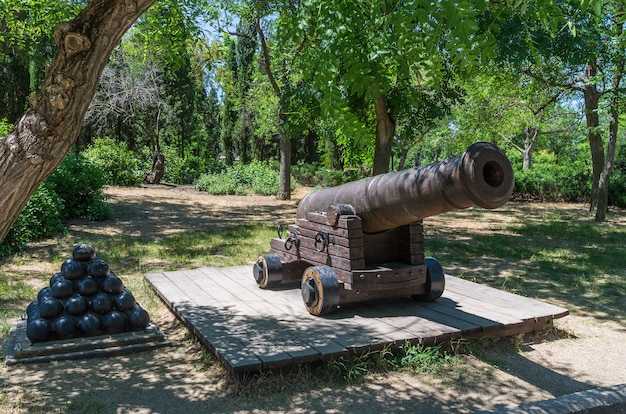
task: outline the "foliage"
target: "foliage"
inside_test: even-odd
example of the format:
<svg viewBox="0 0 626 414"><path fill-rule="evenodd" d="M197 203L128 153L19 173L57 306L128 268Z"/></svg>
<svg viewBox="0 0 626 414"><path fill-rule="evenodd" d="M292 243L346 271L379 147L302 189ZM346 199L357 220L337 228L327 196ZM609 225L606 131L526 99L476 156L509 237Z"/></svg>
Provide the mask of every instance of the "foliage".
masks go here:
<svg viewBox="0 0 626 414"><path fill-rule="evenodd" d="M141 184L143 180L143 175L139 168L139 159L128 148L126 142L117 142L111 138L106 137L94 139L92 144L82 153L86 160L92 165L108 173L106 183L110 185L131 186L137 186Z"/></svg>
<svg viewBox="0 0 626 414"><path fill-rule="evenodd" d="M53 190L63 201L62 218L85 217L94 220L101 220L109 218L112 214L112 210L102 205L105 201L101 191L107 182L107 172L92 164L80 154L70 153L50 176L47 181Z"/></svg>
<svg viewBox="0 0 626 414"><path fill-rule="evenodd" d="M55 192L50 181L46 181L41 185L31 197L15 222L4 240L0 244L0 257L5 256L15 251L20 250L29 242L39 240L46 237L54 235L63 230L61 218L64 210L64 202Z"/></svg>
<svg viewBox="0 0 626 414"><path fill-rule="evenodd" d="M626 140L624 140L618 148L615 160L615 168L609 183L609 204L616 206L626 208Z"/></svg>
<svg viewBox="0 0 626 414"><path fill-rule="evenodd" d="M557 163L554 154L542 151L535 155L533 168L526 170L522 170L520 162L514 162L515 178L514 193L519 197L547 201L589 201L591 192L591 169L583 160L568 160L567 162Z"/></svg>
<svg viewBox="0 0 626 414"><path fill-rule="evenodd" d="M275 195L278 191L278 175L277 168L270 166L269 163L256 161L246 165L242 164L236 164L220 173L208 174L202 175L195 184L196 189L200 191L205 191L216 195L237 194L241 195L250 193L250 192L263 195Z"/></svg>
<svg viewBox="0 0 626 414"><path fill-rule="evenodd" d="M0 119L0 137L2 137L7 136L10 131L12 127L12 125L8 123L6 118L2 119Z"/></svg>
<svg viewBox="0 0 626 414"><path fill-rule="evenodd" d="M12 121L18 119L19 115L25 108L28 95L40 88L44 75L43 68L48 66L55 48L53 33L57 23L68 20L75 16L82 7L81 3L74 0L61 0L57 1L43 0L1 0L0 5L0 86L0 119L7 118Z"/></svg>
<svg viewBox="0 0 626 414"><path fill-rule="evenodd" d="M430 346L426 346L419 344L412 344L408 342L400 346L400 351L396 357L396 364L401 367L408 368L417 373L437 373L447 364L455 362L455 357L451 354L442 349L442 345Z"/></svg>
<svg viewBox="0 0 626 414"><path fill-rule="evenodd" d="M353 181L364 178L371 174L368 170L360 168L347 168L342 171L338 170L329 169L318 163L312 163L310 164L296 164L292 168L294 179L300 184L304 186L314 187L318 186L327 187L337 186L346 182Z"/></svg>

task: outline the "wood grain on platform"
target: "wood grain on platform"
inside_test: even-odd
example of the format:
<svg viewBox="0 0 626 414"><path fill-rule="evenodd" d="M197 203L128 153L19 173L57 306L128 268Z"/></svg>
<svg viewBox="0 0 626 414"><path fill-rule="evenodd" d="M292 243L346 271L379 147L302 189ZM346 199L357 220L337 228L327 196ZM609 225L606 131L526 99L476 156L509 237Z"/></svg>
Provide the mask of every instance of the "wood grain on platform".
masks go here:
<svg viewBox="0 0 626 414"><path fill-rule="evenodd" d="M408 341L430 345L454 338L477 336L505 336L545 329L551 326L552 320L569 314L566 309L446 275L446 288L442 297L434 303L420 303L406 297L348 305L325 317L312 316L305 310L297 283L270 290L259 289L254 280L251 265L225 268L209 268L148 274L145 277L168 306L228 368L235 377L243 373L327 359L391 345L400 345Z"/></svg>

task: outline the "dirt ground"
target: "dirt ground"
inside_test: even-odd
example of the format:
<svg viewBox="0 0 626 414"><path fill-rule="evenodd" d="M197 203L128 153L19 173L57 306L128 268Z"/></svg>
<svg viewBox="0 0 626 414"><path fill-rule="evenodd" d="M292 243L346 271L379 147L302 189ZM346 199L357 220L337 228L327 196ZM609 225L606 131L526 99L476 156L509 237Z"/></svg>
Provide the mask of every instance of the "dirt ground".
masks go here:
<svg viewBox="0 0 626 414"><path fill-rule="evenodd" d="M540 335L482 343L478 351L460 356L462 364L445 375L398 373L372 374L354 384L336 388L290 383L277 374L266 376L257 390L244 389L230 378L222 366L215 361L203 362L203 350L193 343L191 335L163 305L153 319L171 340L173 346L151 351L115 357L7 367L0 368L2 382L0 407L10 407L13 413L185 413L198 412L225 413L264 412L325 413L359 412L363 414L384 412L439 413L466 413L508 405L512 406L603 386L611 386L626 383L626 328L618 322L580 314L572 314L555 322L555 329ZM196 192L191 187L159 187L145 188L110 188L106 191L115 210L115 219L99 224L89 223L90 231L103 231L113 234L139 235L155 242L167 234L213 228L250 220L273 221L295 218L295 204L307 190L297 190L293 201L279 201L269 197L238 196L218 197ZM469 226L478 231L491 231L506 224L507 215L477 217L452 223L441 220L436 225L453 232L452 226ZM78 221L69 226L69 233L79 239L84 235L86 223ZM564 208L585 208L581 206L536 205L537 209ZM452 274L461 273L463 269L446 270ZM43 251L47 248L44 243L38 247Z"/></svg>

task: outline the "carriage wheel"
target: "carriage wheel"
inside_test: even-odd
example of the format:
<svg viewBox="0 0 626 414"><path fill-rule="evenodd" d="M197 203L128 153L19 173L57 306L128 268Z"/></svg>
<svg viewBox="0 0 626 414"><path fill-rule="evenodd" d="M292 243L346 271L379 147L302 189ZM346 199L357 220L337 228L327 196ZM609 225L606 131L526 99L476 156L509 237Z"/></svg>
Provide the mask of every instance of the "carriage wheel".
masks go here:
<svg viewBox="0 0 626 414"><path fill-rule="evenodd" d="M424 260L427 267L426 293L412 296L412 298L419 301L430 302L437 300L442 294L445 288L445 278L443 268L437 260L431 257L428 257Z"/></svg>
<svg viewBox="0 0 626 414"><path fill-rule="evenodd" d="M301 290L303 301L308 312L313 315L320 316L334 311L339 304L339 284L335 273L331 267L327 266L314 266L306 269L302 277Z"/></svg>
<svg viewBox="0 0 626 414"><path fill-rule="evenodd" d="M278 286L282 280L282 264L277 255L271 254L267 254L259 256L259 257L253 267L253 274L256 281L260 288L264 289Z"/></svg>

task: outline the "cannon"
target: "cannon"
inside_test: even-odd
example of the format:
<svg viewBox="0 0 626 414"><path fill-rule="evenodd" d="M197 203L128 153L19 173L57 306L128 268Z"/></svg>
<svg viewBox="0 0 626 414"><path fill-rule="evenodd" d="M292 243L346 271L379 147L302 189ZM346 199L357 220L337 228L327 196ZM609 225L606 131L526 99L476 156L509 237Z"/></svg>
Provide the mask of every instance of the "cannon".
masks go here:
<svg viewBox="0 0 626 414"><path fill-rule="evenodd" d="M379 175L309 193L298 203L296 224L289 225L286 231L279 225L278 236L270 241L270 253L259 256L253 267L253 275L259 287L265 289L277 287L283 282L299 281L304 305L311 315L326 315L344 304L395 297L408 296L420 301L436 301L442 294L445 287L444 271L437 259L425 257L422 219L435 215L476 206L487 209L494 209L504 204L511 195L514 181L512 167L506 155L492 143L479 142L469 146L462 155L422 167Z"/></svg>

